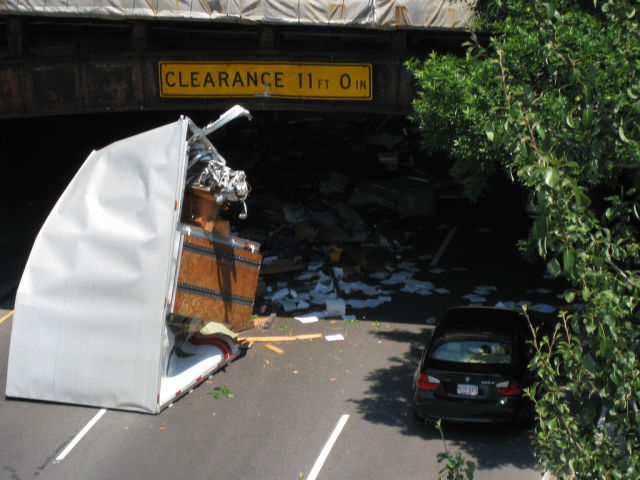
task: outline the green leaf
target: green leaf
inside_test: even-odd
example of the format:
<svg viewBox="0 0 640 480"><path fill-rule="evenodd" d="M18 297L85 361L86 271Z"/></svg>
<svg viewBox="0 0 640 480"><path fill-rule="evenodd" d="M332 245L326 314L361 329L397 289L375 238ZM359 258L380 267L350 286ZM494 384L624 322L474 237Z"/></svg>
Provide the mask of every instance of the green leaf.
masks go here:
<svg viewBox="0 0 640 480"><path fill-rule="evenodd" d="M571 290L569 291L564 292L564 298L566 302L570 304L571 303L574 301L576 294L576 292Z"/></svg>
<svg viewBox="0 0 640 480"><path fill-rule="evenodd" d="M547 263L547 268L549 272L550 273L555 276L559 276L561 272L561 269L560 264L556 258L553 259Z"/></svg>
<svg viewBox="0 0 640 480"><path fill-rule="evenodd" d="M591 127L593 120L593 110L589 107L588 107L583 110L582 120L582 124L583 128L588 129Z"/></svg>
<svg viewBox="0 0 640 480"><path fill-rule="evenodd" d="M551 167L549 167L545 169L545 182L549 187L553 188L557 185L559 178L559 176L557 170Z"/></svg>
<svg viewBox="0 0 640 480"><path fill-rule="evenodd" d="M572 272L575 262L575 254L573 250L571 249L567 249L564 251L563 260L563 267L565 272L569 274Z"/></svg>
<svg viewBox="0 0 640 480"><path fill-rule="evenodd" d="M489 126L486 131L486 135L489 140L489 141L493 142L494 138L494 135L493 126Z"/></svg>
<svg viewBox="0 0 640 480"><path fill-rule="evenodd" d="M585 369L591 373L596 373L596 365L593 357L589 354L588 353L582 357L582 364Z"/></svg>
<svg viewBox="0 0 640 480"><path fill-rule="evenodd" d="M624 130L622 124L621 124L618 129L619 136L621 140L625 143L630 143L629 139L625 136Z"/></svg>

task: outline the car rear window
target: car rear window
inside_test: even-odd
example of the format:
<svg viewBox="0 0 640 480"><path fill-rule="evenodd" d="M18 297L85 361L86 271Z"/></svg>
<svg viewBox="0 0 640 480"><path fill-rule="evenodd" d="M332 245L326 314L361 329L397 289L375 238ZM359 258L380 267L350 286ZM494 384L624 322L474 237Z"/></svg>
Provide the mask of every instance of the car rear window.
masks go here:
<svg viewBox="0 0 640 480"><path fill-rule="evenodd" d="M509 364L514 361L513 338L505 335L484 335L459 333L449 334L445 333L435 341L430 353L429 357L434 360L460 363L481 364Z"/></svg>

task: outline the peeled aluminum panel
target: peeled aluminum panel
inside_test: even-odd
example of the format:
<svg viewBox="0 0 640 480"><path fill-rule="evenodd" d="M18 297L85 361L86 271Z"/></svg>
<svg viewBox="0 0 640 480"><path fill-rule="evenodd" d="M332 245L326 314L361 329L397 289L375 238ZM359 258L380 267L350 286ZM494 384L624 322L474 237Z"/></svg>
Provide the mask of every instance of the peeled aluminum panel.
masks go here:
<svg viewBox="0 0 640 480"><path fill-rule="evenodd" d="M37 236L17 292L9 356L6 396L151 412L157 412L164 329L166 294L170 286L175 231L184 181L188 120L182 118L177 122L119 141L90 155L60 198Z"/></svg>

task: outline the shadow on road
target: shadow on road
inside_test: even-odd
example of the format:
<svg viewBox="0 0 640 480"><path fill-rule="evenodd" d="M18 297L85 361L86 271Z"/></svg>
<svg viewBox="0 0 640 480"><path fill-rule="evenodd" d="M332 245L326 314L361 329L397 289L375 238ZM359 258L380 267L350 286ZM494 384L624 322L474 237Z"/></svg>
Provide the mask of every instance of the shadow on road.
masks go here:
<svg viewBox="0 0 640 480"><path fill-rule="evenodd" d="M409 349L403 357L392 357L388 359L389 366L372 371L365 379L370 385L364 397L350 400L356 407L357 412L367 421L397 428L405 435L422 437L426 440L440 439L440 434L433 425L424 423L414 418L411 405L412 380L425 342L431 333L431 328L426 327L420 332L416 333L403 330L394 330L390 332L376 331L371 333L382 340L408 343ZM509 425L491 425L445 424L443 430L449 451L461 450L475 459L478 468L489 469L510 465L523 469L535 467L537 463L532 450L531 443L533 432Z"/></svg>

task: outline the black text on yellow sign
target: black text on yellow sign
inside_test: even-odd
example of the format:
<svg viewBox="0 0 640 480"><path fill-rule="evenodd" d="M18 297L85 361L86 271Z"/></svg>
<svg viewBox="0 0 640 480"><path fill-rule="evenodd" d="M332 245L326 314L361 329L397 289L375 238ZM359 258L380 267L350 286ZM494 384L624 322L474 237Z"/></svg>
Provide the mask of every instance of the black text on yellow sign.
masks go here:
<svg viewBox="0 0 640 480"><path fill-rule="evenodd" d="M372 100L372 64L299 63L196 62L175 62L159 61L160 97L270 97L327 100Z"/></svg>

